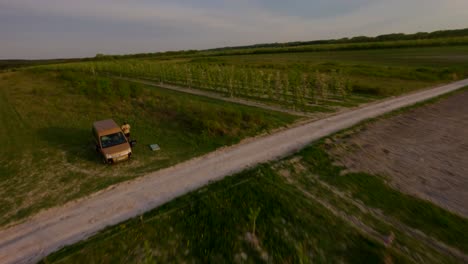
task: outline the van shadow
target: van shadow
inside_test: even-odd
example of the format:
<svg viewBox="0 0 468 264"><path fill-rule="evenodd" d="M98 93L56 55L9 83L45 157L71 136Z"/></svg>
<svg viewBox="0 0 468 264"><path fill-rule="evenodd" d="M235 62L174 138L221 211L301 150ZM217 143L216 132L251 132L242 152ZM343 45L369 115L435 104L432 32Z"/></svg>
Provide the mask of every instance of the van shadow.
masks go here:
<svg viewBox="0 0 468 264"><path fill-rule="evenodd" d="M98 162L99 158L95 150L95 146L92 138L91 129L76 128L70 127L60 127L55 126L46 128L39 129L37 133L41 139L45 141L51 146L66 154L67 161L80 160L85 161Z"/></svg>

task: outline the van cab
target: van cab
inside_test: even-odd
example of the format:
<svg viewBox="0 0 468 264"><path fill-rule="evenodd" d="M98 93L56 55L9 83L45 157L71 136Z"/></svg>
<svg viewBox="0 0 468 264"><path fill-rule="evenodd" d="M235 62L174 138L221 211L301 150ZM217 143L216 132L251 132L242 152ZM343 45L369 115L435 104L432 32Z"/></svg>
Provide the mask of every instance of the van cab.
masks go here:
<svg viewBox="0 0 468 264"><path fill-rule="evenodd" d="M132 154L131 146L128 140L125 136L121 129L116 122L111 119L99 121L93 123L92 132L94 140L96 147L96 151L101 154L104 163L111 164L117 162L126 160L130 158Z"/></svg>

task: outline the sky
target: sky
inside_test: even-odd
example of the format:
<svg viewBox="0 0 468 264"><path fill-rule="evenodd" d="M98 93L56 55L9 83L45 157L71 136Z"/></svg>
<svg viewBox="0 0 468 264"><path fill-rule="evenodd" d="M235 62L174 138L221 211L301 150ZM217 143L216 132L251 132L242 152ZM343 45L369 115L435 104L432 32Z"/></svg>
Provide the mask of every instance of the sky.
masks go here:
<svg viewBox="0 0 468 264"><path fill-rule="evenodd" d="M83 57L92 57L98 53L109 54L124 54L154 52L173 50L202 49L263 43L315 40L358 36L361 35L372 36L391 33L410 33L448 29L468 28L468 0L190 0L15 0L0 0L0 59L37 59Z"/></svg>

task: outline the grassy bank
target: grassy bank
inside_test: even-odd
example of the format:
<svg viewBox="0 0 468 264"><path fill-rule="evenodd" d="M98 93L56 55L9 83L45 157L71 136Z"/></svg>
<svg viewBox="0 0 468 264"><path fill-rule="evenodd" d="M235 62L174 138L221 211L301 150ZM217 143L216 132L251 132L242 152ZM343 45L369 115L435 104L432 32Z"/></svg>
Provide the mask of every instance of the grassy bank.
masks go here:
<svg viewBox="0 0 468 264"><path fill-rule="evenodd" d="M392 258L403 259L392 250L387 250L377 242L363 235L342 220L337 218L319 203L309 199L292 187L284 183L280 177L267 166L259 168L222 181L200 191L183 197L141 217L107 230L87 242L66 249L46 259L45 263L63 262L67 263L98 262L104 263L125 262L137 263L141 262L154 263L171 261L180 262L257 262L264 261L297 263L303 261L333 262L344 261L358 262L362 259L377 261L387 254ZM255 236L252 234L255 217ZM274 186L268 182L280 183Z"/></svg>
<svg viewBox="0 0 468 264"><path fill-rule="evenodd" d="M202 263L211 262L285 262L292 263L325 262L373 263L391 260L395 263L452 263L458 260L449 254L437 251L428 242L415 236L402 227L416 225L415 229L420 230L466 252L464 239L460 229L466 227L467 221L459 218L426 202L401 194L388 188L377 176L367 175L351 175L349 179L343 176L340 180L332 180L340 170L332 166L319 146L311 146L297 155L272 164L267 164L226 179L180 198L142 216L107 229L88 240L66 248L46 258L43 263L113 263L117 262L134 263L156 263L169 261ZM383 214L373 213L378 209L383 210ZM331 170L322 168L331 165Z"/></svg>
<svg viewBox="0 0 468 264"><path fill-rule="evenodd" d="M285 114L269 112L259 109L183 94L101 77L94 77L82 74L49 72L39 73L20 71L12 73L5 73L0 76L0 119L4 127L0 132L0 204L0 226L30 215L41 209L58 205L96 191L118 182L131 179L150 172L214 150L220 147L237 143L243 138L255 135L293 122L297 118ZM93 121L112 118L119 123L127 121L132 125L132 136L138 141L133 160L113 166L105 166L101 164L99 157L94 151L90 129ZM163 150L156 152L150 152L147 144L158 143Z"/></svg>
<svg viewBox="0 0 468 264"><path fill-rule="evenodd" d="M346 173L344 168L337 166L327 153L335 141L324 139L291 156L279 161L270 163L225 179L179 198L144 215L108 229L85 241L64 249L46 258L43 263L118 262L143 262L154 263L171 261L186 262L287 262L291 263L318 262L338 262L449 263L464 262L453 250L468 253L468 241L464 235L468 230L468 220L423 200L399 192L389 187L382 176L359 173ZM346 135L355 128L330 136L335 139ZM436 99L426 103L434 103Z"/></svg>

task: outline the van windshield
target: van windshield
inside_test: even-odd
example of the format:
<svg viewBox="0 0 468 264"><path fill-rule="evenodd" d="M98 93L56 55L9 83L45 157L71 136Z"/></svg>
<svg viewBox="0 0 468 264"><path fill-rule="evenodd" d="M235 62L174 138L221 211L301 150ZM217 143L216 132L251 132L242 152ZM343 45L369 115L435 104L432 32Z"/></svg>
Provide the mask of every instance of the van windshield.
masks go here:
<svg viewBox="0 0 468 264"><path fill-rule="evenodd" d="M122 132L118 132L118 133L101 136L100 138L102 146L102 148L106 148L121 144L126 142L126 139Z"/></svg>

